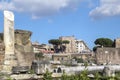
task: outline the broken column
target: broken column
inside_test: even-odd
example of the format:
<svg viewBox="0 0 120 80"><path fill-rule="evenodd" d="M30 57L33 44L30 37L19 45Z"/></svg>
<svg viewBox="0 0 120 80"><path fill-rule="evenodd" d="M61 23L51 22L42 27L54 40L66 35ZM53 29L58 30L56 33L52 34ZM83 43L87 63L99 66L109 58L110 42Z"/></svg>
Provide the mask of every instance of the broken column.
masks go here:
<svg viewBox="0 0 120 80"><path fill-rule="evenodd" d="M17 61L15 56L14 47L14 14L10 11L4 11L4 37L5 51L5 55L3 69L5 72L11 72L12 67L17 65Z"/></svg>
<svg viewBox="0 0 120 80"><path fill-rule="evenodd" d="M104 75L110 77L115 77L115 71L113 67L109 65L106 65L103 70Z"/></svg>

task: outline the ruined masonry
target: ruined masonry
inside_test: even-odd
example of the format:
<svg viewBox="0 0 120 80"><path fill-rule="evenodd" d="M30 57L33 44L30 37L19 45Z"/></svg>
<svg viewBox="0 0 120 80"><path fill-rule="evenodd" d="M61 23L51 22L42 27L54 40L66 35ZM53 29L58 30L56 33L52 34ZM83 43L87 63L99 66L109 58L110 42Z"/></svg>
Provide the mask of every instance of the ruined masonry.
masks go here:
<svg viewBox="0 0 120 80"><path fill-rule="evenodd" d="M15 66L27 66L31 67L31 65L32 61L36 58L35 57L33 53L32 41L31 43L30 38L32 34L32 32L24 30L14 30L14 14L12 12L8 11L4 11L4 33L0 33L0 71L8 73L11 73L12 67Z"/></svg>
<svg viewBox="0 0 120 80"><path fill-rule="evenodd" d="M3 69L4 71L9 72L11 71L12 66L16 66L17 65L17 61L15 56L14 47L14 14L12 12L8 11L4 11L4 39L5 51L5 55Z"/></svg>

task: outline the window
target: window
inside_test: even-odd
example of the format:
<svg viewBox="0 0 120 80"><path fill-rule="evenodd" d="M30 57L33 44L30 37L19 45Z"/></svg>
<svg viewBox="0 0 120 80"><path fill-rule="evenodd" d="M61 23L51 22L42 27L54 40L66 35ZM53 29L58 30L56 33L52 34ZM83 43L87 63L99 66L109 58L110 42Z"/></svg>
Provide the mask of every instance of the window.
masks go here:
<svg viewBox="0 0 120 80"><path fill-rule="evenodd" d="M64 60L63 56L61 59L62 60Z"/></svg>

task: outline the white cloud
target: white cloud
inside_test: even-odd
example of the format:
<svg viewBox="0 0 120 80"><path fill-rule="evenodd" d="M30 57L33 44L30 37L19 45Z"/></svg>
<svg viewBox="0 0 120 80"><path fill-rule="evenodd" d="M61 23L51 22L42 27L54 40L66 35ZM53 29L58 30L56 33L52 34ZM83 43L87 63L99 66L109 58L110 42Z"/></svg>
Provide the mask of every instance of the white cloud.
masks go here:
<svg viewBox="0 0 120 80"><path fill-rule="evenodd" d="M95 19L101 18L105 17L114 16L120 15L120 0L100 0L100 5L94 9L88 14Z"/></svg>
<svg viewBox="0 0 120 80"><path fill-rule="evenodd" d="M9 0L11 1L7 0L3 0L1 1L0 2L0 10L4 10L5 9L11 10L19 12L28 13L32 15L32 17L36 19L36 18L40 18L41 17L53 15L62 11L68 10L71 9L75 9L77 4L78 4L80 0Z"/></svg>

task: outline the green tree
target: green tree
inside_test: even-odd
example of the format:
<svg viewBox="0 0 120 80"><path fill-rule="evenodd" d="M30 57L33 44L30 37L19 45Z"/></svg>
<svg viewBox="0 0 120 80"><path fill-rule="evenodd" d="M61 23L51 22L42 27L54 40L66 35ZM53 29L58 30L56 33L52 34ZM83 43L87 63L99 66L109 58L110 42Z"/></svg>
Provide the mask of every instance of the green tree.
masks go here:
<svg viewBox="0 0 120 80"><path fill-rule="evenodd" d="M57 39L52 39L48 41L50 45L51 43L54 47L55 52L64 52L66 48L67 47L62 44L66 44L64 45L69 44L69 41L67 40L62 40L64 41Z"/></svg>
<svg viewBox="0 0 120 80"><path fill-rule="evenodd" d="M60 47L62 43L62 40L56 39L52 39L48 41L50 45L51 43L54 47L55 52L59 52Z"/></svg>
<svg viewBox="0 0 120 80"><path fill-rule="evenodd" d="M111 39L107 38L99 38L97 39L96 39L94 43L97 45L100 45L104 47L112 47L113 43L113 41Z"/></svg>
<svg viewBox="0 0 120 80"><path fill-rule="evenodd" d="M64 44L68 44L71 43L67 40L63 40L62 43Z"/></svg>
<svg viewBox="0 0 120 80"><path fill-rule="evenodd" d="M48 41L50 44L56 45L60 45L62 42L62 40L56 39L52 39Z"/></svg>
<svg viewBox="0 0 120 80"><path fill-rule="evenodd" d="M98 46L94 46L96 47L93 47L93 51L95 52L97 50Z"/></svg>
<svg viewBox="0 0 120 80"><path fill-rule="evenodd" d="M63 49L65 53L66 50L67 45L66 47L66 45L70 43L70 41L66 40L64 40L63 39L62 44L65 44L65 46Z"/></svg>
<svg viewBox="0 0 120 80"><path fill-rule="evenodd" d="M98 47L103 47L101 46L106 47L113 47L114 42L110 39L108 38L99 38L95 40L94 43L96 45L93 49L93 51L96 51ZM100 46L97 46L98 45Z"/></svg>

